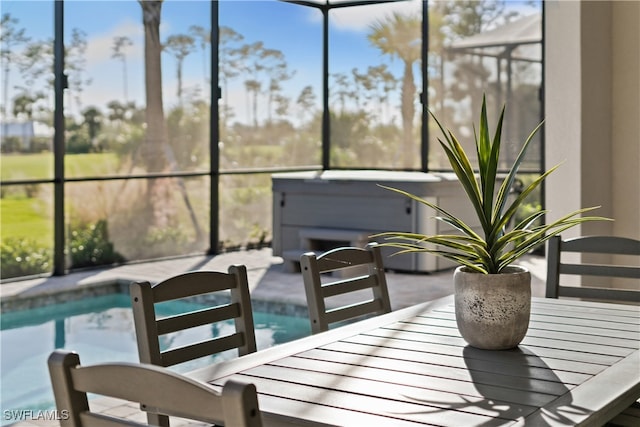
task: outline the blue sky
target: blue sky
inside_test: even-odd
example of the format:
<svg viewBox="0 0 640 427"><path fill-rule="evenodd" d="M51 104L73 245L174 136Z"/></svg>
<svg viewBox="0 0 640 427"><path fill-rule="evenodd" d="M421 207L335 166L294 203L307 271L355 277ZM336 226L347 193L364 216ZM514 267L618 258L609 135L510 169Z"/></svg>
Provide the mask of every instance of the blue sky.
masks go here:
<svg viewBox="0 0 640 427"><path fill-rule="evenodd" d="M144 97L143 62L143 49L144 43L141 8L136 0L97 1L93 0L66 0L65 5L65 37L68 46L74 27L87 33L88 46L85 77L91 77L91 84L86 86L81 96L83 106L93 105L102 106L114 99L122 100L124 96L122 63L111 57L114 37L126 35L133 40L133 46L127 49L128 98L142 105ZM220 23L233 29L244 36L246 44L263 40L265 47L282 51L291 70L295 70L295 76L283 85L293 103L304 86L311 85L319 99L321 88L322 17L316 9L272 0L229 0L220 2ZM369 44L366 37L371 24L397 11L404 13L420 13L422 1L411 0L388 4L336 9L330 13L330 72L350 73L354 67L363 72L369 66L385 62L397 77L401 77L400 61L390 62L388 58L381 59L380 52ZM3 0L1 4L2 14L9 13L19 20L18 28L26 28L27 35L34 39L45 40L53 37L53 1ZM206 1L165 0L162 11L161 40L173 34L186 33L192 24L209 29L210 3ZM186 58L183 70L183 88L186 92L205 89L202 52L198 49ZM176 61L170 54L163 54L163 81L166 109L176 104ZM246 99L240 78L226 96L236 113L236 119L243 120L246 116ZM10 99L17 93L13 87L20 84L19 73L15 68L10 75ZM73 102L69 101L67 106L74 110Z"/></svg>
<svg viewBox="0 0 640 427"><path fill-rule="evenodd" d="M103 105L113 98L123 98L122 64L111 57L114 36L125 35L131 38L135 44L127 50L128 89L129 97L141 104L144 96L142 59L143 39L140 5L134 0L100 1L86 1L66 0L65 5L65 33L68 45L72 29L77 28L85 32L88 40L86 75L92 80L82 94L82 105L96 104ZM244 36L247 43L263 41L266 47L283 51L291 69L296 71L295 77L286 84L293 100L304 86L311 84L319 97L320 92L322 27L321 15L316 9L272 0L253 1L229 0L220 3L220 25L229 26ZM331 72L348 72L355 67L364 70L367 66L380 64L379 52L367 44L366 33L370 24L394 10L419 10L420 2L414 0L393 5L372 6L340 9L331 13ZM20 21L17 26L27 28L27 35L34 39L45 40L53 37L53 1L31 1L3 0L2 13L9 13ZM165 0L162 13L161 39L166 39L170 34L186 33L191 24L209 28L210 4L204 1ZM204 88L202 52L198 50L185 59L183 89ZM176 102L175 60L169 54L163 54L163 70L165 102L169 107ZM235 99L237 116L243 117L241 112L245 107L244 97L239 94L242 88L238 87L228 95ZM13 70L10 76L10 87L20 84L18 70ZM10 89L10 97L15 96L16 90Z"/></svg>

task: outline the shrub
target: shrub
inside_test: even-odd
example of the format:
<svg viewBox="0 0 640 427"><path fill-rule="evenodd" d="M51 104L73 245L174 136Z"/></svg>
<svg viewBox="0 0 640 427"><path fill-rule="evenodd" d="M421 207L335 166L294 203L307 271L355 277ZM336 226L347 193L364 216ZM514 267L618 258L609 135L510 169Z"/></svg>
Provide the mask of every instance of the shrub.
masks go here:
<svg viewBox="0 0 640 427"><path fill-rule="evenodd" d="M91 142L86 135L79 132L71 133L69 137L67 138L66 151L67 154L77 154L90 153L92 150L92 146Z"/></svg>
<svg viewBox="0 0 640 427"><path fill-rule="evenodd" d="M4 136L0 145L2 153L11 153L20 152L22 148L21 138L13 136Z"/></svg>
<svg viewBox="0 0 640 427"><path fill-rule="evenodd" d="M109 240L107 223L106 220L100 220L93 224L79 224L74 227L69 238L69 252L71 260L71 268L77 268L91 266L106 265L123 262L125 260L123 256L116 251L113 244Z"/></svg>
<svg viewBox="0 0 640 427"><path fill-rule="evenodd" d="M52 268L52 250L32 239L25 239L12 237L2 240L0 247L0 278L4 279L50 272Z"/></svg>
<svg viewBox="0 0 640 427"><path fill-rule="evenodd" d="M152 258L177 255L183 255L194 251L194 243L181 227L173 227L159 228L153 227L148 230L146 235L141 239L143 246L139 255L144 258Z"/></svg>

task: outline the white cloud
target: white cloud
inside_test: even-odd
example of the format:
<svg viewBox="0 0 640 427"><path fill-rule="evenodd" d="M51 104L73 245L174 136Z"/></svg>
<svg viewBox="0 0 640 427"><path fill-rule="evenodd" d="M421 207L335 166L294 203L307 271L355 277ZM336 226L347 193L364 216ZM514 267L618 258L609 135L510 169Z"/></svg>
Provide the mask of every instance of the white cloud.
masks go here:
<svg viewBox="0 0 640 427"><path fill-rule="evenodd" d="M340 8L333 9L330 13L330 25L337 30L345 31L362 32L367 30L375 22L388 16L395 12L406 14L419 14L422 10L422 2L419 0L412 0L408 1L401 1L390 3L377 4ZM309 21L316 22L321 21L321 15L314 10L309 13Z"/></svg>
<svg viewBox="0 0 640 427"><path fill-rule="evenodd" d="M125 36L130 38L134 44L125 51L126 56L131 58L143 56L144 39L143 28L141 24L127 19L114 27L107 33L92 35L87 41L87 49L86 56L89 67L94 67L107 60L112 60L111 56L113 52L114 37Z"/></svg>

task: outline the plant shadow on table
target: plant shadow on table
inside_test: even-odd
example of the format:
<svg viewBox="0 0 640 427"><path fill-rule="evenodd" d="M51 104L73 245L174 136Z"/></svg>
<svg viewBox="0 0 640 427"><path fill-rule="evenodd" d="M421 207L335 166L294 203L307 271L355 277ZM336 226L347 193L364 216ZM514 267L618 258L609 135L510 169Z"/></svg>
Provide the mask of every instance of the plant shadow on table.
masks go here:
<svg viewBox="0 0 640 427"><path fill-rule="evenodd" d="M423 399L414 399L420 403L435 407L430 413L446 412L453 410L463 412L487 415L487 421L478 425L496 425L496 422L523 419L544 405L548 404L564 394L569 390L562 380L545 362L545 361L524 345L511 350L492 351L482 350L468 346L463 349L463 355L475 392L459 396L451 401L427 401ZM554 411L542 410L542 416L549 423L561 425L575 425L574 417L589 413L588 409L574 405L569 401ZM558 375L571 377L577 374L558 371ZM572 382L568 377L565 382Z"/></svg>

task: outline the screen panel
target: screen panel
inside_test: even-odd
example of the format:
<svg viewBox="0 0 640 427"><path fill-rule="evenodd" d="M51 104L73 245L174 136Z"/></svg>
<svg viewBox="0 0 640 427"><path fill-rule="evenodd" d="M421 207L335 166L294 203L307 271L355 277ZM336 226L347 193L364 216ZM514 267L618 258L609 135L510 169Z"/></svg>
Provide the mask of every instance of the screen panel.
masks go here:
<svg viewBox="0 0 640 427"><path fill-rule="evenodd" d="M422 1L404 1L395 3L371 4L330 10L329 21L330 89L331 167L348 168L418 169L420 165L420 130L421 124L419 95L422 85L421 63L422 41Z"/></svg>
<svg viewBox="0 0 640 427"><path fill-rule="evenodd" d="M483 95L486 99L491 135L495 130L497 120L504 105L505 109L500 169L506 169L513 163L524 142L541 120L542 102L541 96L542 78L542 2L474 2L471 8L467 3L448 1L429 2L429 21L428 108L446 128L451 130L458 138L472 158L473 164L477 162L474 147L474 128L478 126ZM432 117L429 117L429 168L433 170L447 170L451 167L437 140L442 134ZM521 169L536 172L540 171L542 132L539 132L529 148Z"/></svg>
<svg viewBox="0 0 640 427"><path fill-rule="evenodd" d="M317 9L274 0L225 2L220 3L220 29L219 74L221 94L220 106L220 170L298 166L316 166L321 164L322 72L322 15Z"/></svg>
<svg viewBox="0 0 640 427"><path fill-rule="evenodd" d="M67 248L69 269L131 261L192 254L205 252L209 245L209 210L208 205L209 177L171 178L118 180L66 183Z"/></svg>
<svg viewBox="0 0 640 427"><path fill-rule="evenodd" d="M116 3L105 1L65 2L65 72L68 76L69 87L65 92L66 144L67 161L65 171L67 177L85 177L120 176L134 174L209 171L210 41L210 26L211 6L209 2L168 0L163 2L147 2L125 1ZM74 168L71 156L93 154L92 161L83 162L84 168Z"/></svg>

